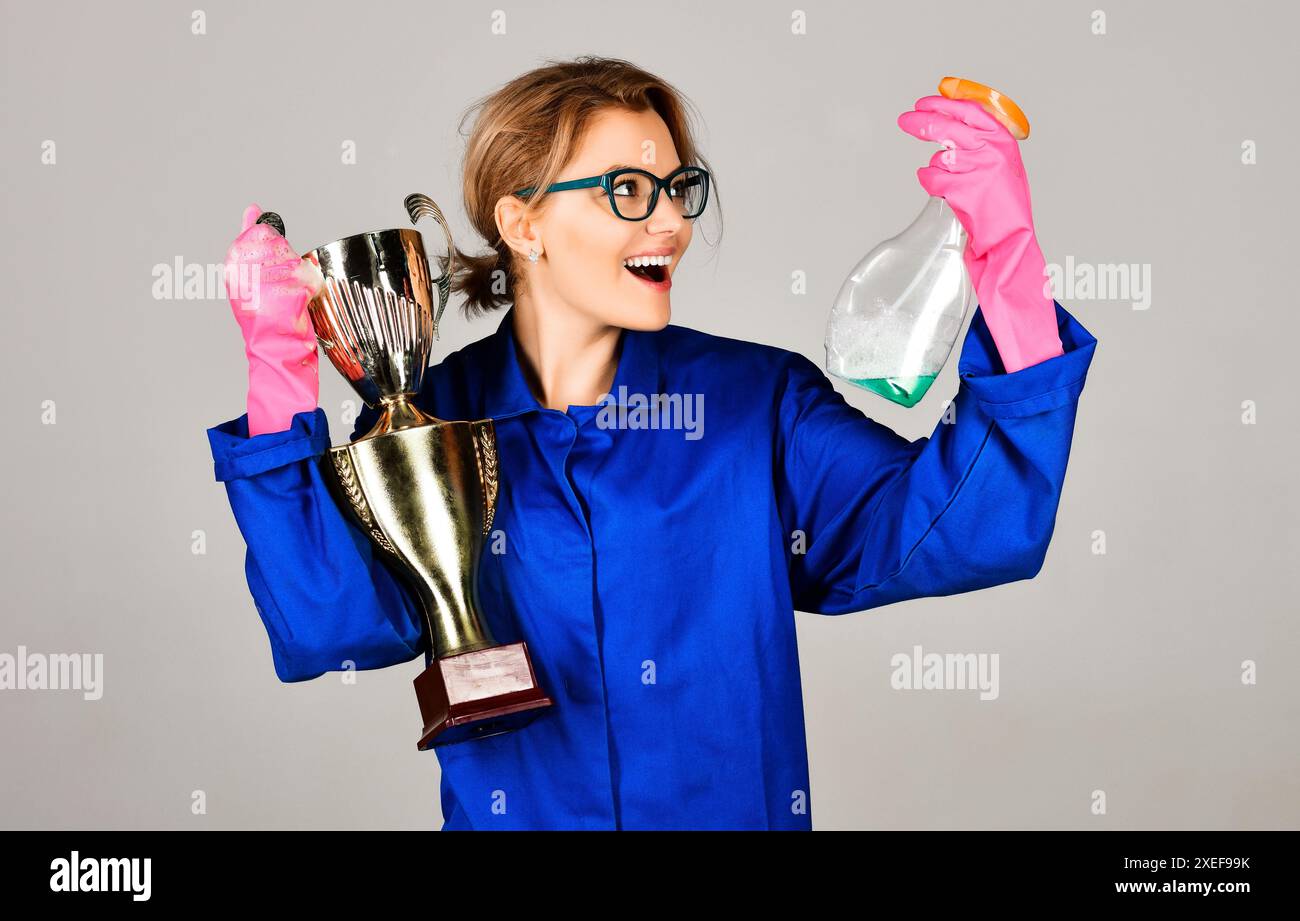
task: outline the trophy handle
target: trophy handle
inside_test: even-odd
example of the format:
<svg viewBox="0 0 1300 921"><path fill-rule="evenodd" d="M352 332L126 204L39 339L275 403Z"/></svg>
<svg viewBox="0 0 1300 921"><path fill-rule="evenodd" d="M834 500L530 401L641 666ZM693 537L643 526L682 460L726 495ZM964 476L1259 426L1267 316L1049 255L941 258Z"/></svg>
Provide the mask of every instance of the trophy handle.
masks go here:
<svg viewBox="0 0 1300 921"><path fill-rule="evenodd" d="M451 278L455 268L455 248L449 227L438 205L427 196L420 193L411 193L403 200L412 224L417 224L420 218L424 216L432 217L442 228L446 237L448 252L446 271L432 282L437 285L439 302L433 323L435 338L438 338L439 322L450 296Z"/></svg>
<svg viewBox="0 0 1300 921"><path fill-rule="evenodd" d="M470 422L483 494L483 535L489 535L492 527L498 490L498 465L494 425L491 419Z"/></svg>

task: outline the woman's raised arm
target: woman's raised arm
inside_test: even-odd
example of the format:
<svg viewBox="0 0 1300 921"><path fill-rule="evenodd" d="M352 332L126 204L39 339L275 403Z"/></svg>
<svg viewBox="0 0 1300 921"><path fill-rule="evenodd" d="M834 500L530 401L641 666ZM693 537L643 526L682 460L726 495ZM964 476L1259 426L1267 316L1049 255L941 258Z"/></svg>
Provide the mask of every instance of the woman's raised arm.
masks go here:
<svg viewBox="0 0 1300 921"><path fill-rule="evenodd" d="M368 538L343 515L323 479L318 462L331 443L325 413L318 408L317 343L307 312L310 290L299 259L279 232L257 222L261 209L251 204L244 213L242 230L227 253L226 288L243 336L249 367L248 413L208 430L217 481L225 483L230 504L247 546L245 570L249 588L270 640L275 671L283 682L307 680L331 670L377 668L413 659L421 650L421 620L414 602L371 550Z"/></svg>
<svg viewBox="0 0 1300 921"><path fill-rule="evenodd" d="M1079 397L1097 340L1054 301L1063 353L1018 371L1006 374L981 310L972 318L959 361L959 388L954 404L929 437L909 441L847 403L820 369L804 356L790 352L778 428L777 498L786 533L803 532L805 553L790 553L790 577L796 609L838 615L923 596L948 595L1033 577L1041 568L1050 542L1067 465Z"/></svg>

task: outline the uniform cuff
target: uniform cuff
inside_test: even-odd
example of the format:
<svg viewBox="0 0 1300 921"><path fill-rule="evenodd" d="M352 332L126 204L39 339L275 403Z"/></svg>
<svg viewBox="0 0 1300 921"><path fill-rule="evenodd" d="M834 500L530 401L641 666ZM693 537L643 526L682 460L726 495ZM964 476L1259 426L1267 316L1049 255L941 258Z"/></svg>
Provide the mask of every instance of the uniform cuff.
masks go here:
<svg viewBox="0 0 1300 921"><path fill-rule="evenodd" d="M207 430L212 453L216 481L224 481L251 476L310 457L321 456L329 446L328 423L323 409L318 407L311 411L298 412L293 416L290 427L284 431L248 436L248 418L246 414Z"/></svg>
<svg viewBox="0 0 1300 921"><path fill-rule="evenodd" d="M1063 353L1012 373L1006 372L982 312L977 308L966 337L959 363L958 379L975 397L983 411L993 418L1021 417L1055 409L1078 399L1098 341L1054 299L1054 306Z"/></svg>

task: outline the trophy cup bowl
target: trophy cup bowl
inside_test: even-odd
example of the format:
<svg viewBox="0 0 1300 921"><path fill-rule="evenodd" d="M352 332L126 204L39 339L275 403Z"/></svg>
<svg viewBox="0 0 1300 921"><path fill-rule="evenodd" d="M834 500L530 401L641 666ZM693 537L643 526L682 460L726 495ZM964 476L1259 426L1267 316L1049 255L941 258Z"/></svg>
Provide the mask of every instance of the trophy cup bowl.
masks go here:
<svg viewBox="0 0 1300 921"><path fill-rule="evenodd" d="M478 600L477 573L485 536L491 532L499 481L493 420L445 421L427 414L415 405L442 313L448 300L455 253L448 225L434 201L416 192L404 201L413 225L422 216L433 216L448 237L447 270L433 280L421 233L411 228L360 233L316 248L302 256L319 270L323 282L307 308L323 351L366 404L380 412L371 430L348 445L329 448L321 461L323 474L340 505L414 594L429 630L431 662L414 682L423 722L418 750L508 732L526 725L553 702L539 686L524 642L497 645L482 615Z"/></svg>

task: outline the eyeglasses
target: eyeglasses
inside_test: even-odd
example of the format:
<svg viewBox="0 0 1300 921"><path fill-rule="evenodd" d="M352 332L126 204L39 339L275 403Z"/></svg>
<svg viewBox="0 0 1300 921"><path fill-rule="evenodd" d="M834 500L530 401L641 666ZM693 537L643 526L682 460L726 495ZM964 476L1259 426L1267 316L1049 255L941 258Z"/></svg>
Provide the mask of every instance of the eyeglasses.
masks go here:
<svg viewBox="0 0 1300 921"><path fill-rule="evenodd" d="M611 209L618 217L631 221L646 220L655 209L660 191L665 190L684 218L693 220L704 211L707 203L710 178L709 172L701 167L683 165L662 179L645 170L633 168L623 168L597 176L554 183L548 187L547 192L599 187L604 189L609 199ZM536 190L534 186L512 193L526 198Z"/></svg>

